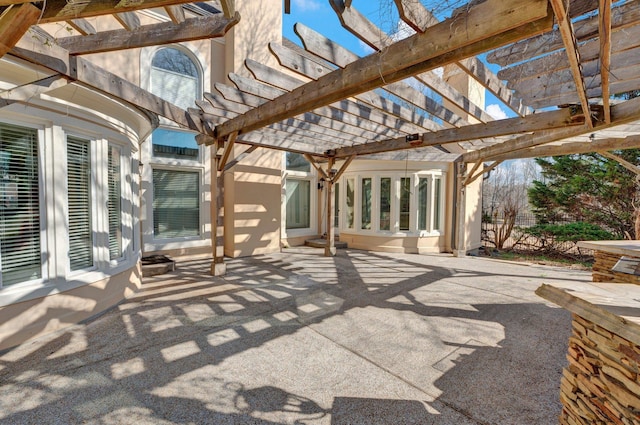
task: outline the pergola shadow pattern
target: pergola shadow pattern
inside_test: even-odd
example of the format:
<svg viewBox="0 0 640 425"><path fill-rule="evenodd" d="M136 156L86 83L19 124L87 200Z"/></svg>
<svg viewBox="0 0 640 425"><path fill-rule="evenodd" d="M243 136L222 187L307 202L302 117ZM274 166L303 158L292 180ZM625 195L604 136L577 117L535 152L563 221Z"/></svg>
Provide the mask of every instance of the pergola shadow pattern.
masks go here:
<svg viewBox="0 0 640 425"><path fill-rule="evenodd" d="M336 257L319 257L319 250L305 248L270 255L230 260L225 278L207 276L208 260L179 263L177 272L144 280L142 291L94 321L31 341L0 356L0 422L16 424L37 422L46 417L49 423L89 423L333 424L412 423L453 424L529 424L554 423L560 410L558 387L571 319L564 310L549 307L532 293L540 283L554 280L589 281L589 273L545 267L509 265L481 259L367 253L354 250L341 251Z"/></svg>

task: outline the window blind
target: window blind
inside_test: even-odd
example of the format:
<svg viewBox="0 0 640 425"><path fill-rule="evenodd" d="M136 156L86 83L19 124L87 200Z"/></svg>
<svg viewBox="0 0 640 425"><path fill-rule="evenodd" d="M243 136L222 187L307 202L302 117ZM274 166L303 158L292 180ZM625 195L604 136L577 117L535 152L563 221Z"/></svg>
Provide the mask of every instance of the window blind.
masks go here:
<svg viewBox="0 0 640 425"><path fill-rule="evenodd" d="M122 257L123 253L122 246L122 210L121 193L122 189L121 180L121 155L120 150L116 147L110 146L108 152L108 215L109 237L109 249L110 259L113 260Z"/></svg>
<svg viewBox="0 0 640 425"><path fill-rule="evenodd" d="M161 239L196 236L200 235L199 188L199 173L184 171L153 169L153 205L154 237Z"/></svg>
<svg viewBox="0 0 640 425"><path fill-rule="evenodd" d="M41 235L40 220L38 144L37 130L1 124L0 129L0 247L2 274L2 287L42 277Z"/></svg>
<svg viewBox="0 0 640 425"><path fill-rule="evenodd" d="M69 256L70 270L79 270L93 266L93 244L91 210L91 169L90 146L88 141L75 138L67 137L67 173L68 195Z"/></svg>

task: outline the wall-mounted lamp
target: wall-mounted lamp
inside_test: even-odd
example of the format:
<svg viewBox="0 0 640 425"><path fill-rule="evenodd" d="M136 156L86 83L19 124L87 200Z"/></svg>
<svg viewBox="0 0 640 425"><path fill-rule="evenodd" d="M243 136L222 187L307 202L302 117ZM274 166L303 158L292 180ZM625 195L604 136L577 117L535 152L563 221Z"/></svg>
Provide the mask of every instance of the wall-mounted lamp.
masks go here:
<svg viewBox="0 0 640 425"><path fill-rule="evenodd" d="M325 179L321 177L317 184L318 191L319 190L323 190L324 186Z"/></svg>
<svg viewBox="0 0 640 425"><path fill-rule="evenodd" d="M138 163L139 174L142 175L144 166L145 165L141 162Z"/></svg>

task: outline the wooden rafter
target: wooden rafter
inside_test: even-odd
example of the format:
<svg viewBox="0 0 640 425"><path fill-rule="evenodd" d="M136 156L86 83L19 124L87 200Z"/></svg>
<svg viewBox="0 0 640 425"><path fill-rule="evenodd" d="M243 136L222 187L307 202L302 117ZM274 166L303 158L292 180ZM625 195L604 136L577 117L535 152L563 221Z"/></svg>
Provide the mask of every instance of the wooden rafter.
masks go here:
<svg viewBox="0 0 640 425"><path fill-rule="evenodd" d="M311 155L307 154L303 154L304 158L314 167L322 179L327 180L329 180L329 176L327 174Z"/></svg>
<svg viewBox="0 0 640 425"><path fill-rule="evenodd" d="M71 19L66 22L80 34L83 35L89 35L96 34L97 30L85 19Z"/></svg>
<svg viewBox="0 0 640 425"><path fill-rule="evenodd" d="M416 114L415 110L394 102L378 93L371 91L366 92L354 95L354 98L375 108L382 110L388 115L393 115L424 128L427 131L437 131L443 127L436 123L424 114ZM282 66L312 79L317 79L332 72L330 68L300 54L289 48L276 43L270 43L270 49ZM384 88L391 92L399 93L397 85L389 88L394 82Z"/></svg>
<svg viewBox="0 0 640 425"><path fill-rule="evenodd" d="M385 123L383 114L378 118L370 108L363 108L351 101L347 100L343 100L321 108L317 108L312 111L316 114L331 119L335 119L344 124L346 129L356 128L375 133L381 136L391 133L404 133L409 134L398 124L402 122L398 120L392 123L390 116ZM227 76L243 93L259 97L265 100L272 100L289 91L265 84L256 80L233 73Z"/></svg>
<svg viewBox="0 0 640 425"><path fill-rule="evenodd" d="M234 147L237 137L237 133L232 133L224 144L223 148L223 152L221 157L218 163L218 171L223 171L230 157Z"/></svg>
<svg viewBox="0 0 640 425"><path fill-rule="evenodd" d="M515 98L512 93L502 81L479 60L475 57L465 59L456 63L458 67L468 74L515 112L521 116L525 115L527 111L520 100ZM400 13L401 19L416 31L422 32L427 28L438 23L438 19L419 1L409 0L395 0L396 4Z"/></svg>
<svg viewBox="0 0 640 425"><path fill-rule="evenodd" d="M228 18L230 18L236 15L235 0L220 0L220 3L223 10L224 15Z"/></svg>
<svg viewBox="0 0 640 425"><path fill-rule="evenodd" d="M560 144L536 146L528 149L518 150L494 157L494 159L503 161L517 159L555 156L573 154L597 152L605 150L618 149L623 150L640 148L640 135L632 135L625 138L611 138L596 140L588 142L568 142Z"/></svg>
<svg viewBox="0 0 640 425"><path fill-rule="evenodd" d="M380 51L394 43L393 38L388 35L382 30L355 9L342 7L333 2L331 3L341 21L342 25L361 40L375 50ZM426 71L413 75L417 80L449 101L458 114L464 115L469 114L482 122L492 121L493 119L489 114L485 113L483 109L457 90L452 87L441 78L431 71ZM419 1L412 7L417 10ZM340 55L333 55L336 59L340 59ZM299 34L302 39L302 25ZM316 44L315 48L321 47ZM423 29L418 32L424 32Z"/></svg>
<svg viewBox="0 0 640 425"><path fill-rule="evenodd" d="M58 44L68 50L70 54L79 55L105 52L149 46L176 43L202 39L216 38L224 36L229 29L239 21L240 17L236 15L233 19L228 19L220 14L212 16L193 18L188 19L179 24L167 22L146 25L132 31L118 30L104 31L93 35L65 37L58 39Z"/></svg>
<svg viewBox="0 0 640 425"><path fill-rule="evenodd" d="M544 131L524 136L496 145L463 154L462 159L465 162L473 162L484 159L492 159L513 153L517 151L523 150L568 138L582 135L594 131L585 125ZM598 126L596 130L604 129L619 125L626 124L640 119L640 97L638 97L610 107L612 116L611 123L603 123Z"/></svg>
<svg viewBox="0 0 640 425"><path fill-rule="evenodd" d="M599 154L605 157L613 160L617 162L623 166L623 167L637 175L640 175L640 167L639 167L632 163L619 156L607 151L598 151Z"/></svg>
<svg viewBox="0 0 640 425"><path fill-rule="evenodd" d="M237 165L239 163L250 154L255 151L259 147L255 145L252 145L247 147L244 151L239 154L232 160L227 163L224 167L223 171L225 172Z"/></svg>
<svg viewBox="0 0 640 425"><path fill-rule="evenodd" d="M31 3L25 3L20 5L14 6L0 15L0 58L14 47L32 25L36 23L40 15L40 10Z"/></svg>
<svg viewBox="0 0 640 425"><path fill-rule="evenodd" d="M379 53L370 55L281 96L277 99L253 109L242 115L216 126L215 137L223 138L235 131L248 132L330 103L446 64L535 34L549 26L547 2L542 0L505 2L498 0L488 0L469 9L468 13L454 17L393 45Z"/></svg>
<svg viewBox="0 0 640 425"><path fill-rule="evenodd" d="M337 43L330 40L306 26L300 24L296 24L294 30L301 39L307 51L339 67L343 68L350 63L359 59L359 56L351 52ZM396 96L409 104L414 105L422 109L446 123L456 127L468 123L467 121L439 103L435 101L417 89L403 82L398 82L384 86L384 90ZM319 66L329 72L325 67Z"/></svg>
<svg viewBox="0 0 640 425"><path fill-rule="evenodd" d="M68 51L56 45L46 46L41 43L22 38L11 51L10 54L40 65L62 75L70 81L76 81L129 103L140 108L171 120L186 128L195 128L186 111L124 79L80 57L74 57L69 55Z"/></svg>
<svg viewBox="0 0 640 425"><path fill-rule="evenodd" d="M414 136L352 146L339 149L332 153L337 157L341 157L353 155L362 155L428 146L433 146L478 139L496 137L506 135L532 132L556 128L565 128L569 126L581 126L584 121L582 117L586 115L571 110L571 108L565 108L554 111L544 112L521 117L506 119L485 124L483 123L418 135Z"/></svg>
<svg viewBox="0 0 640 425"><path fill-rule="evenodd" d="M599 29L600 51L600 72L601 78L602 96L604 111L605 122L609 124L611 120L610 103L610 91L609 78L611 62L611 0L600 0L599 9Z"/></svg>
<svg viewBox="0 0 640 425"><path fill-rule="evenodd" d="M562 0L549 0L552 6L557 20L559 29L563 39L567 57L569 61L570 66L575 83L580 102L584 111L589 111L589 104L587 95L587 91L581 69L580 56L577 45L577 41L572 26L571 21L564 4ZM585 117L587 125L592 129L594 125L591 117L588 113Z"/></svg>
<svg viewBox="0 0 640 425"><path fill-rule="evenodd" d="M503 67L509 66L515 63L528 61L537 56L545 55L563 48L564 44L560 33L558 29L496 50L487 55L487 60ZM614 7L612 11L611 23L613 31L618 31L637 24L640 19L640 0L630 0L619 6ZM593 16L574 22L574 32L578 41L581 43L599 36L599 16ZM571 16L575 17L573 6L569 11Z"/></svg>
<svg viewBox="0 0 640 425"><path fill-rule="evenodd" d="M167 14L173 23L178 24L184 22L186 18L183 7L180 5L171 5L169 6L165 6L165 10Z"/></svg>
<svg viewBox="0 0 640 425"><path fill-rule="evenodd" d="M131 31L136 30L141 26L140 20L136 13L132 12L124 12L120 13L114 13L113 16L125 29Z"/></svg>
<svg viewBox="0 0 640 425"><path fill-rule="evenodd" d="M47 0L40 20L39 23L47 23L65 21L71 19L85 18L103 15L112 14L116 11L120 13L145 9L160 8L166 6L189 3L193 0L138 0L134 1L104 0L70 1L64 0Z"/></svg>
<svg viewBox="0 0 640 425"><path fill-rule="evenodd" d="M469 174L463 183L463 187L469 185L475 181L481 176L484 174L489 172L494 169L502 163L502 161L494 161L491 165L487 166L483 166L482 170L481 170L475 174L471 173L469 173Z"/></svg>

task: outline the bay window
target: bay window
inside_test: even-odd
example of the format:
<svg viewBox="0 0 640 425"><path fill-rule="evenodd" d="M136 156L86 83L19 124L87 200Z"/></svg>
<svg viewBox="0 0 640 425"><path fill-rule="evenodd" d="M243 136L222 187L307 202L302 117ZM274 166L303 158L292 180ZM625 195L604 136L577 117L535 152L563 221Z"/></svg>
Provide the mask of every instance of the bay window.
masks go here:
<svg viewBox="0 0 640 425"><path fill-rule="evenodd" d="M67 212L68 222L69 262L70 270L74 271L89 268L94 265L94 249L91 200L92 196L91 183L92 177L90 141L68 136L67 141Z"/></svg>

